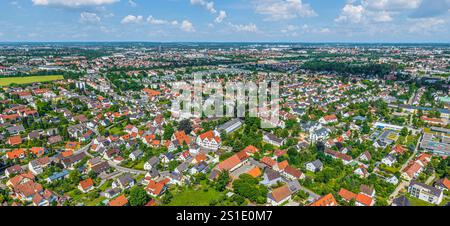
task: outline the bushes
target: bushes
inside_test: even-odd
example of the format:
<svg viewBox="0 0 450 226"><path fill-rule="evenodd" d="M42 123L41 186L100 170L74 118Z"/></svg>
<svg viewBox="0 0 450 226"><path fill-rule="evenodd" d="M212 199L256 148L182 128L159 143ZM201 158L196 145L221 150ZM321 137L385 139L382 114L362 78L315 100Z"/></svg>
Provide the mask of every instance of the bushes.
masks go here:
<svg viewBox="0 0 450 226"><path fill-rule="evenodd" d="M251 176L247 174L243 174L238 179L233 182L233 188L236 193L250 200L259 204L264 204L266 201L268 192L268 188L263 185L260 185L258 179L254 178Z"/></svg>

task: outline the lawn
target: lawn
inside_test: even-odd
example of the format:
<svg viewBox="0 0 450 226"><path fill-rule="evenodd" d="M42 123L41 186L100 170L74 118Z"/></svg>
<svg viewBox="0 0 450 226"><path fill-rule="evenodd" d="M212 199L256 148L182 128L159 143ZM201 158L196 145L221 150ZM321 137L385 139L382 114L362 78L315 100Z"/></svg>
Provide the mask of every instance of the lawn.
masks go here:
<svg viewBox="0 0 450 226"><path fill-rule="evenodd" d="M172 201L167 205L172 206L209 206L210 202L219 198L222 193L217 191L213 188L209 188L208 191L205 191L201 188L197 190L196 190L192 188L187 188L182 190L182 192L174 194Z"/></svg>
<svg viewBox="0 0 450 226"><path fill-rule="evenodd" d="M17 77L8 77L0 78L0 86L7 86L13 84L28 84L38 82L46 82L58 80L62 80L65 78L61 75L53 75L51 76L37 76Z"/></svg>
<svg viewBox="0 0 450 226"><path fill-rule="evenodd" d="M412 197L408 195L405 197L407 197L411 204L411 206L435 206L435 205L419 199Z"/></svg>

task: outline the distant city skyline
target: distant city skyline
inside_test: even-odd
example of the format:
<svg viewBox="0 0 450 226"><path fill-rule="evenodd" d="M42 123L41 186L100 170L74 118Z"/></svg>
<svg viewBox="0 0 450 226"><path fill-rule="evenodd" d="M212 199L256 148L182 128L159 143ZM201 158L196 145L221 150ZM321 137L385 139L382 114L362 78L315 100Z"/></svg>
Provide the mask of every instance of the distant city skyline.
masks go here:
<svg viewBox="0 0 450 226"><path fill-rule="evenodd" d="M102 42L106 41L123 42L131 41L154 42L290 42L385 43L450 43L450 0L278 0L153 0L149 1L139 0L5 0L0 3L0 42Z"/></svg>

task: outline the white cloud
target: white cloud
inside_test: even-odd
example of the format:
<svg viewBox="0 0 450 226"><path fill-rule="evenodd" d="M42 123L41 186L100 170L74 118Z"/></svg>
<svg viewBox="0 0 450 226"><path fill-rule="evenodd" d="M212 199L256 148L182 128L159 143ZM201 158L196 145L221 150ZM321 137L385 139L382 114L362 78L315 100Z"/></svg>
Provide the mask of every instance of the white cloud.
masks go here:
<svg viewBox="0 0 450 226"><path fill-rule="evenodd" d="M129 15L125 17L124 17L121 22L123 24L139 23L143 22L143 16L139 16Z"/></svg>
<svg viewBox="0 0 450 226"><path fill-rule="evenodd" d="M302 3L302 0L254 0L254 4L256 5L256 12L260 14L268 16L267 20L286 20L295 18L300 17L310 17L317 16L317 13L311 8L309 4Z"/></svg>
<svg viewBox="0 0 450 226"><path fill-rule="evenodd" d="M186 32L195 32L195 29L193 25L190 21L186 20L183 20L181 24L180 29Z"/></svg>
<svg viewBox="0 0 450 226"><path fill-rule="evenodd" d="M281 31L282 33L286 33L295 31L299 29L299 27L294 25L289 25L287 26L283 29Z"/></svg>
<svg viewBox="0 0 450 226"><path fill-rule="evenodd" d="M444 19L432 18L421 18L419 19L413 19L409 20L414 23L410 26L408 31L411 33L420 33L434 31L442 30L443 29L439 29L448 23Z"/></svg>
<svg viewBox="0 0 450 226"><path fill-rule="evenodd" d="M222 23L225 18L227 17L227 13L226 12L222 10L222 11L219 12L219 14L215 20L216 23Z"/></svg>
<svg viewBox="0 0 450 226"><path fill-rule="evenodd" d="M341 22L345 23L346 22L355 23L359 23L363 21L364 19L365 8L361 5L356 6L351 3L348 4L347 3L341 11L341 13L338 18L335 19L336 22Z"/></svg>
<svg viewBox="0 0 450 226"><path fill-rule="evenodd" d="M100 6L114 3L120 1L118 0L32 0L33 4L39 6L57 6L70 7L75 8L73 7L92 6Z"/></svg>
<svg viewBox="0 0 450 226"><path fill-rule="evenodd" d="M233 29L234 30L238 32L258 32L258 29L256 25L252 23L246 24L233 24L229 23L229 24Z"/></svg>
<svg viewBox="0 0 450 226"><path fill-rule="evenodd" d="M169 22L170 21L158 19L154 18L151 14L147 19L147 22L151 24L156 25L168 24Z"/></svg>
<svg viewBox="0 0 450 226"><path fill-rule="evenodd" d="M100 17L97 14L93 13L86 12L82 12L80 15L80 22L85 23L97 23L101 21Z"/></svg>
<svg viewBox="0 0 450 226"><path fill-rule="evenodd" d="M385 11L381 11L377 12L369 13L371 14L374 21L377 22L389 22L393 20L393 19L390 12Z"/></svg>
<svg viewBox="0 0 450 226"><path fill-rule="evenodd" d="M385 10L386 11L397 11L411 9L416 9L420 4L422 0L362 0L362 3L367 9L381 11Z"/></svg>
<svg viewBox="0 0 450 226"><path fill-rule="evenodd" d="M210 12L210 13L214 14L218 11L214 8L214 2L209 2L205 0L190 0L190 3L193 5L200 5L202 6Z"/></svg>

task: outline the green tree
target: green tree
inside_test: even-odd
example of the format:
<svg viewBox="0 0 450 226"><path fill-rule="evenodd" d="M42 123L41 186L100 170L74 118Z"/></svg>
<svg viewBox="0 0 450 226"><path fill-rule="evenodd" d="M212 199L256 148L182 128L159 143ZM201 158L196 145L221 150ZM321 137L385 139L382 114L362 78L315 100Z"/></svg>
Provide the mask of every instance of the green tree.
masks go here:
<svg viewBox="0 0 450 226"><path fill-rule="evenodd" d="M129 196L130 205L133 206L142 206L146 204L148 200L148 197L146 191L141 187L137 186L137 187L132 188L130 192L130 198Z"/></svg>
<svg viewBox="0 0 450 226"><path fill-rule="evenodd" d="M230 180L229 172L227 171L223 171L225 172L220 173L215 186L216 190L221 191L221 192L225 190L226 187Z"/></svg>

